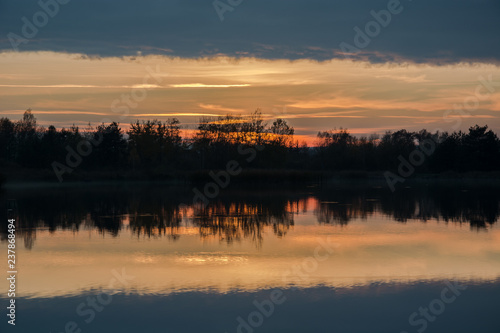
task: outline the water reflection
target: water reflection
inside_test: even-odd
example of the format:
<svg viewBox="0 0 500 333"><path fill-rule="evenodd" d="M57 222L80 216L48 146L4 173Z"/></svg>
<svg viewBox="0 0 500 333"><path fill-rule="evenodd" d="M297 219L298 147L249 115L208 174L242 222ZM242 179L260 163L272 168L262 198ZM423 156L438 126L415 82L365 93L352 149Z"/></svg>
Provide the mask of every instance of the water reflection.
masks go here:
<svg viewBox="0 0 500 333"><path fill-rule="evenodd" d="M266 289L250 293L229 293L225 294L197 292L180 293L167 296L114 294L111 303L101 312L95 312L95 320L86 323L87 316L78 316L75 309L89 297L95 297L97 291L71 297L42 298L38 300L21 299L18 311L23 314L16 327L21 332L62 332L66 322L74 321L82 332L104 333L113 332L196 332L216 333L252 332L239 327L241 322L236 319L241 317L246 320L250 314L257 310L254 302L265 302L272 291ZM378 332L415 332L423 327L420 323L409 325L408 317L422 307L427 308L432 300L439 298L448 281L436 281L431 283L417 283L411 286L395 284L376 284L348 289L319 287L294 290L282 289L285 303L275 306L273 314L264 318L261 326L253 332L288 332L292 333L315 332L348 332L355 333ZM497 300L491 296L500 294L500 281L480 285L463 281L468 286L465 292L439 316L432 316L433 321L429 321L425 331L429 333L451 332L456 333L498 333ZM2 320L1 328L8 325Z"/></svg>
<svg viewBox="0 0 500 333"><path fill-rule="evenodd" d="M287 202L277 200L267 204L252 202L218 202L201 209L194 208L191 221L195 225L199 227L200 234L203 238L210 237L215 237L222 241L229 243L235 241L239 241L243 238L251 238L256 244L260 244L263 238L262 233L265 228L272 226L274 234L279 237L283 237L294 223L293 218L293 213L287 210Z"/></svg>
<svg viewBox="0 0 500 333"><path fill-rule="evenodd" d="M379 212L399 222L406 222L410 220L417 220L425 222L431 219L448 222L469 223L473 229L485 228L497 222L500 212L499 208L500 192L495 188L476 188L466 189L454 186L417 186L412 188L405 188L393 194L376 188L367 188L356 191L333 192L327 193L321 192L317 194L319 205L316 212L319 223L330 223L344 225L348 224L350 220L358 218L366 219L368 215Z"/></svg>
<svg viewBox="0 0 500 333"><path fill-rule="evenodd" d="M495 187L433 186L419 186L401 189L394 194L384 188L366 186L356 188L339 186L301 190L291 193L273 189L252 191L243 193L236 190L224 192L205 208L183 204L192 201L191 188L184 187L119 186L47 189L9 190L2 194L2 199L16 198L17 205L18 237L23 237L26 248L32 248L35 243L37 230L69 230L76 231L94 229L105 235L117 236L125 227L138 237L165 237L174 241L180 238L179 228L186 226L195 226L203 239L213 238L226 243L238 242L245 238L251 239L258 247L262 244L264 231L270 230L278 237L284 237L294 225L295 214L313 211L319 224L347 225L354 219L365 219L375 214L381 214L399 222L414 220L425 222L431 220L469 224L474 230L487 228L497 222L500 212L500 192ZM7 235L6 218L2 217L0 233L1 240L5 242Z"/></svg>
<svg viewBox="0 0 500 333"><path fill-rule="evenodd" d="M322 332L326 330L344 332L387 332L416 331L408 323L408 316L439 296L446 281L456 280L469 286L464 295L429 327L428 332L494 332L497 328L492 303L499 291L500 262L499 193L495 187L423 186L402 189L395 194L374 186L251 190L234 188L223 193L206 208L186 204L192 199L190 187L126 185L23 189L10 189L2 194L2 199L16 199L18 224L17 237L26 243L16 249L21 280L18 297L21 331L62 331L67 321L76 321L83 331L101 332L120 331L238 332L236 317L255 312L254 300L264 301L271 290L282 289L287 300L258 330L264 332ZM113 294L113 301L90 326L75 312L80 303L101 293ZM109 286L114 271L124 271L133 278L126 287ZM324 261L310 262L325 241L335 250L320 249L321 256L330 253ZM6 226L2 224L2 246L6 247ZM0 295L8 294L4 283L0 288ZM468 315L473 312L476 320L469 320Z"/></svg>

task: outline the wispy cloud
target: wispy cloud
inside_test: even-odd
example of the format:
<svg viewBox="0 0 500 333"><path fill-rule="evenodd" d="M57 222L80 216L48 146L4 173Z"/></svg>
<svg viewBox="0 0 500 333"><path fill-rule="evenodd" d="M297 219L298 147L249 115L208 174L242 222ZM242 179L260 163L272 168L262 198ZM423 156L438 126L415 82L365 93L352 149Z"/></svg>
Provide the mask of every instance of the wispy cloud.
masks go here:
<svg viewBox="0 0 500 333"><path fill-rule="evenodd" d="M137 117L179 117L183 116L188 117L194 117L213 116L217 116L220 114L204 113L146 113L142 114L134 114L130 116Z"/></svg>
<svg viewBox="0 0 500 333"><path fill-rule="evenodd" d="M408 83L420 83L427 82L431 81L427 79L425 73L424 75L414 76L408 76L402 75L404 76L392 75L381 75L375 77L377 78L386 78L398 81L402 81Z"/></svg>
<svg viewBox="0 0 500 333"><path fill-rule="evenodd" d="M337 60L318 62L307 60L264 60L252 58L218 58L188 59L158 56L137 56L133 62L117 58L87 59L76 55L50 52L21 52L16 54L0 54L2 73L0 77L0 113L16 121L26 108L32 108L39 122L54 122L68 127L74 122L99 122L104 117L125 123L139 119L161 119L177 117L186 128L195 128L199 117L213 117L229 113L248 114L260 107L266 120L285 118L296 130L297 135L315 136L317 131L342 126L353 130L373 128L364 132L370 133L379 129L402 128L417 130L430 127L421 124L432 122L435 127L447 128L451 125L443 117L444 112L463 103L466 98L473 96L480 76L487 77L491 74L495 85L500 79L500 67L486 64L464 64L444 66L419 65L375 64ZM476 112L463 118L462 131L477 123L487 124L496 131L500 128L500 94L496 92L481 102ZM155 68L156 64L160 66L163 80L160 86L143 80L147 67ZM138 107L134 108L133 88L152 88ZM129 114L125 120L111 108L117 99L119 108L130 107Z"/></svg>
<svg viewBox="0 0 500 333"><path fill-rule="evenodd" d="M40 84L42 85L26 84L0 84L0 87L19 88L93 88L116 89L132 89L145 88L147 89L162 88L161 86L152 84L141 84L126 86L128 85L87 85L65 84L57 84L49 85L51 84L46 85Z"/></svg>
<svg viewBox="0 0 500 333"><path fill-rule="evenodd" d="M0 87L19 88L96 88L100 87L103 88L103 86L89 85L80 85L68 84L48 85L18 84L0 84Z"/></svg>
<svg viewBox="0 0 500 333"><path fill-rule="evenodd" d="M248 87L251 85L249 84L208 84L196 83L193 83L189 84L174 84L170 85L170 87L177 88L223 88L242 87Z"/></svg>
<svg viewBox="0 0 500 333"><path fill-rule="evenodd" d="M240 112L244 112L244 109L233 108L229 108L221 106L222 105L206 104L201 103L197 105L204 109L217 111L228 112L234 112L238 113Z"/></svg>
<svg viewBox="0 0 500 333"><path fill-rule="evenodd" d="M36 110L35 114L50 115L91 115L106 116L109 114L105 113L96 112L88 111L70 111L66 110L50 111ZM7 110L3 111L0 111L0 114L17 115L23 114L26 110Z"/></svg>

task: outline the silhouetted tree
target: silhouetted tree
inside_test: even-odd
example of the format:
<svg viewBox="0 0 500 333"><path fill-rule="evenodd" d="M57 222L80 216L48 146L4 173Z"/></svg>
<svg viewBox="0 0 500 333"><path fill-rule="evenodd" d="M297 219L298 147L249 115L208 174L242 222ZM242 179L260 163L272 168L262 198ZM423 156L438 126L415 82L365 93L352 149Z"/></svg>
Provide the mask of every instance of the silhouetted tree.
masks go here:
<svg viewBox="0 0 500 333"><path fill-rule="evenodd" d="M182 139L180 135L180 123L177 118L172 118L163 123L159 120L136 122L131 124L131 128L128 132L129 140L128 140L131 158L134 165L139 165L145 167L151 167L168 164L172 165L173 158L180 148L182 143Z"/></svg>
<svg viewBox="0 0 500 333"><path fill-rule="evenodd" d="M12 160L14 158L15 150L15 124L7 118L0 118L0 162L4 163L8 160Z"/></svg>
<svg viewBox="0 0 500 333"><path fill-rule="evenodd" d="M402 158L408 160L410 155L417 150L425 151L425 162L416 168L417 173L488 171L500 170L500 141L496 134L486 126L473 126L466 132L443 133L424 130L412 132L403 129L395 132L387 132L380 138L376 135L358 138L343 128L318 132L316 146L311 148L294 140L295 129L282 119L276 119L269 127L264 120L261 111L257 110L249 115L227 115L200 119L197 129L191 138L182 139L181 134L181 125L178 119L135 121L125 135L117 122L102 125L82 131L76 125L58 130L52 125L47 128L37 125L37 119L29 108L20 121L12 121L7 118L0 118L0 166L13 169L19 167L49 169L54 161L65 162L68 152L87 150L77 167L86 170L95 170L99 168L114 170L131 168L141 171L165 173L212 169L225 169L228 161L237 160L246 166L248 155L242 154L242 149L253 148L254 157L248 167L256 169L276 169L337 171L346 170L397 170Z"/></svg>
<svg viewBox="0 0 500 333"><path fill-rule="evenodd" d="M121 166L126 162L128 155L127 143L123 136L123 133L118 123L114 122L108 125L102 124L98 126L94 135L95 137L95 141L100 143L95 145L92 155L100 161L101 165L114 167Z"/></svg>

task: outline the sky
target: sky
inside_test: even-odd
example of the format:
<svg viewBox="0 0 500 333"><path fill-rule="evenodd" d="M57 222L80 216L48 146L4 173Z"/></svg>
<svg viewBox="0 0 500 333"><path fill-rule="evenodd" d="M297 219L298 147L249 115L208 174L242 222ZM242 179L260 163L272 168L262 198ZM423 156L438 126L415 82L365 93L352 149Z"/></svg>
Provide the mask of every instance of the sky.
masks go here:
<svg viewBox="0 0 500 333"><path fill-rule="evenodd" d="M500 2L485 0L385 0L331 0L253 0L100 1L56 0L28 1L0 0L0 116L18 120L26 108L31 108L40 125L62 127L117 121L125 127L134 120L179 118L187 131L194 129L200 117L232 114L248 114L259 108L269 122L284 117L296 130L297 138L312 144L318 131L342 127L357 135L368 135L397 129L443 131L465 130L474 124L487 125L499 133L500 89Z"/></svg>

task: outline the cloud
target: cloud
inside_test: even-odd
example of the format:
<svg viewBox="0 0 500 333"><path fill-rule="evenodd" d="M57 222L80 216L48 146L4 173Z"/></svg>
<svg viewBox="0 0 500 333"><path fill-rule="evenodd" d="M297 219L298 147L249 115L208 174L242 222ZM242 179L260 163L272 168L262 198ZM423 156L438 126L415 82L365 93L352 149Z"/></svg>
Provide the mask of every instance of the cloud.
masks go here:
<svg viewBox="0 0 500 333"><path fill-rule="evenodd" d="M204 113L154 113L152 114L145 113L141 114L134 114L131 116L136 117L177 117L181 116L188 117L201 117L208 116L206 117L214 116L218 116L218 114Z"/></svg>
<svg viewBox="0 0 500 333"><path fill-rule="evenodd" d="M305 60L291 62L287 60L232 59L228 58L196 59L176 58L165 56L143 56L134 61L125 61L119 58L104 58L97 60L82 58L78 55L48 52L0 54L0 62L3 68L0 84L13 87L0 89L0 114L16 121L27 108L31 108L40 123L67 127L73 124L101 124L103 117L126 124L139 119L165 119L177 116L186 129L195 129L199 117L223 115L228 113L249 114L259 108L267 121L277 118L283 118L296 129L296 135L314 138L319 130L343 127L364 135L389 129L405 128L411 130L442 128L449 131L457 121L458 112L448 113L458 105L463 105L475 96L476 89L481 83L480 76L487 79L490 75L496 91L480 102L476 110L467 112L470 116L462 117L460 131L476 124L488 125L497 132L500 127L500 91L496 87L500 79L500 67L486 64L462 64L443 66L404 64L374 64L336 60L320 62ZM130 96L143 84L149 68L155 68L158 64L162 88L147 89L147 97L130 106L127 114L113 112L112 103ZM248 84L252 86L236 88L171 88L179 84L200 83L211 86L243 85ZM61 88L61 85L82 86L79 88Z"/></svg>
<svg viewBox="0 0 500 333"><path fill-rule="evenodd" d="M249 84L207 84L197 83L194 83L190 84L175 84L171 85L171 87L176 88L222 88L241 87L247 87L251 85Z"/></svg>
<svg viewBox="0 0 500 333"><path fill-rule="evenodd" d="M229 108L221 106L222 105L206 104L200 103L198 106L204 109L212 110L216 111L229 112L234 112L238 113L243 112L246 110L235 108Z"/></svg>
<svg viewBox="0 0 500 333"><path fill-rule="evenodd" d="M107 86L97 85L85 85L69 84L43 85L37 84L39 85L19 84L0 84L0 87L13 88L94 88L117 89L124 89L122 88L137 89L143 88L147 89L162 88L161 86L152 84L139 84L130 86L118 85Z"/></svg>
<svg viewBox="0 0 500 333"><path fill-rule="evenodd" d="M354 45L355 27L365 30L366 24L374 19L370 13L386 9L389 0L338 0L334 1L314 0L260 0L246 1L224 16L224 22L220 21L211 1L187 0L182 1L130 0L115 1L87 0L83 1L71 1L65 5L61 5L56 15L49 18L47 24L37 29L37 33L25 43L19 45L20 51L41 50L76 53L101 57L157 54L190 58L209 57L218 55L254 57L269 59L306 59L323 60L344 57L340 46L342 42ZM500 51L500 19L500 2L496 0L461 0L415 1L401 0L403 12L392 16L388 27L381 27L379 34L369 40L369 44L352 57L356 60L367 60L373 63L392 61L441 64L472 61L479 62L498 63ZM24 1L4 1L0 3L0 23L3 34L0 38L0 50L11 50L12 33L22 36L23 16L32 23L34 14L41 10L37 0Z"/></svg>
<svg viewBox="0 0 500 333"><path fill-rule="evenodd" d="M426 79L426 75L422 75L413 77L409 76L405 76L387 75L381 75L376 77L377 78L388 78L393 80L402 81L408 83L417 83L428 82L430 81Z"/></svg>

